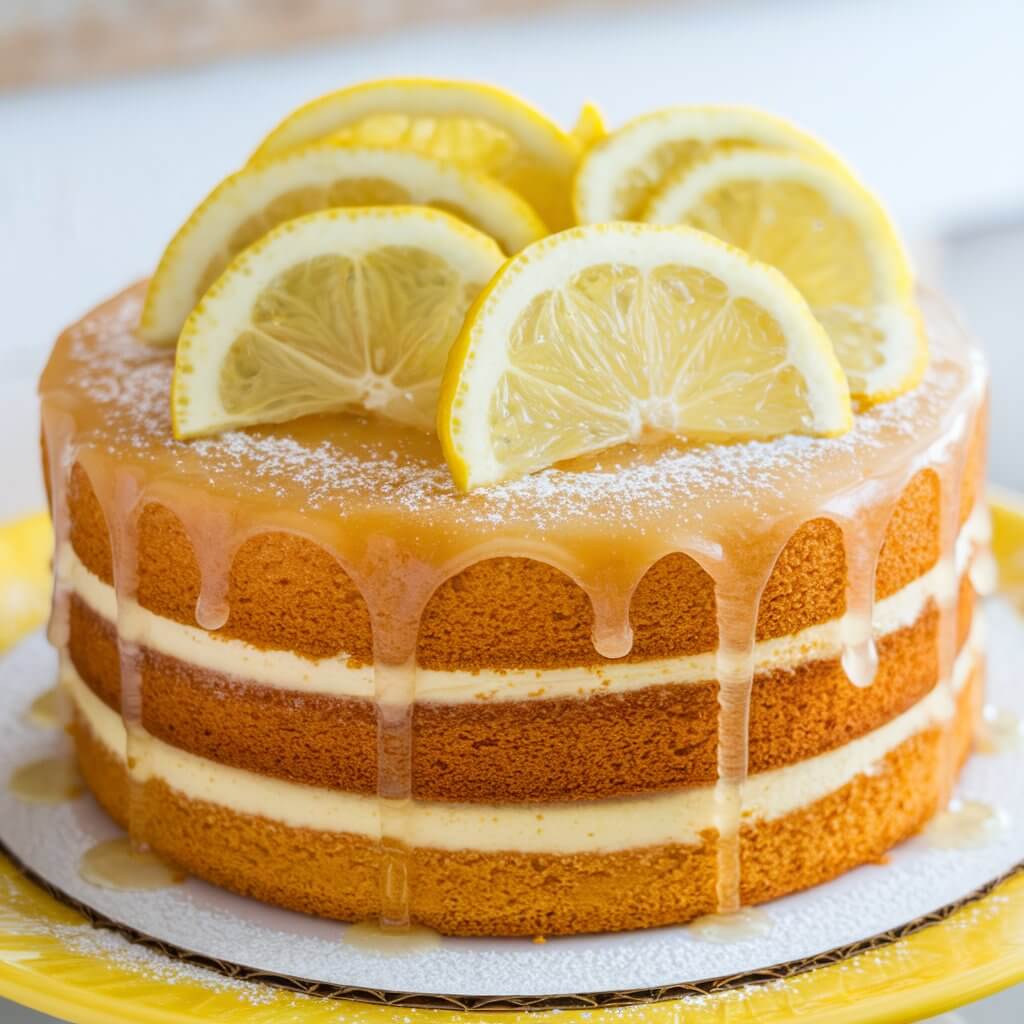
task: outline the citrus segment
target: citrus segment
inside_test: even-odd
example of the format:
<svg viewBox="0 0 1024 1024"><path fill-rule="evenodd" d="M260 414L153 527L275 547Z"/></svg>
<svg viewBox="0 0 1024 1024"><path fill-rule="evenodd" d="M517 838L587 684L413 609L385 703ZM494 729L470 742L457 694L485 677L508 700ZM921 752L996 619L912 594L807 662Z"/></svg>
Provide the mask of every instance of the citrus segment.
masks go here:
<svg viewBox="0 0 1024 1024"><path fill-rule="evenodd" d="M669 435L704 441L768 437L788 432L836 435L851 424L849 393L827 337L796 290L777 272L702 233L687 229L623 223L574 229L536 243L508 261L471 310L446 368L438 414L438 432L458 486L467 489L531 472L574 457L623 443Z"/></svg>
<svg viewBox="0 0 1024 1024"><path fill-rule="evenodd" d="M439 384L447 355L469 306L504 259L494 241L448 215L418 206L324 211L286 222L235 258L188 318L178 345L172 389L172 417L176 437L188 438L248 425L281 422L314 413L366 409L398 421L428 429L433 425Z"/></svg>

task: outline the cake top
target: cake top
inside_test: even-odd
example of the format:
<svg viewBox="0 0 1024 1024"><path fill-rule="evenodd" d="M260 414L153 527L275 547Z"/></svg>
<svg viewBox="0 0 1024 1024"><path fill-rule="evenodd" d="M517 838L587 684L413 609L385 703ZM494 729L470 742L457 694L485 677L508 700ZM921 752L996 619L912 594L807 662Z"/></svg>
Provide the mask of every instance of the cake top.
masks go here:
<svg viewBox="0 0 1024 1024"><path fill-rule="evenodd" d="M611 449L463 495L455 488L436 435L368 416L313 416L283 424L229 431L212 438L183 442L172 437L168 400L174 353L140 345L135 335L143 293L141 284L108 303L61 337L40 387L52 400L73 410L78 421L77 444L139 466L150 477L172 474L217 494L291 512L302 512L351 526L360 520L401 523L405 531L488 541L499 527L504 538L568 538L585 531L679 545L703 529L709 543L734 520L738 528L816 514L815 510L860 490L868 482L939 458L984 381L981 359L937 297L924 300L932 359L921 385L896 399L857 412L850 432L832 439L789 434L766 441L691 444L669 441Z"/></svg>

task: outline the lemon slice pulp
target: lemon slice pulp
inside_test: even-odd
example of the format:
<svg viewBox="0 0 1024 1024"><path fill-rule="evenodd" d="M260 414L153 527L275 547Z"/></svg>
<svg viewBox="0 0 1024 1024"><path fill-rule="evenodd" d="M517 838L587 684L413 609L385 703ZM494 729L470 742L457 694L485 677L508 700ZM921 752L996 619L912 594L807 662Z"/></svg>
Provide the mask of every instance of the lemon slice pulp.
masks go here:
<svg viewBox="0 0 1024 1024"><path fill-rule="evenodd" d="M333 92L304 105L283 120L260 144L252 159L258 159L328 137L350 145L393 146L409 149L485 172L524 196L551 228L558 229L572 223L569 191L581 149L578 141L529 104L504 90L480 83L414 78L370 82Z"/></svg>
<svg viewBox="0 0 1024 1024"><path fill-rule="evenodd" d="M250 166L224 180L196 210L168 246L149 287L139 327L140 337L152 344L172 344L193 307L234 256L282 222L325 208L384 205L427 205L450 212L495 238L506 252L514 252L545 234L545 226L529 204L514 192L482 174L412 152L317 144Z"/></svg>
<svg viewBox="0 0 1024 1024"><path fill-rule="evenodd" d="M507 262L475 304L448 360L438 413L438 432L456 482L463 490L525 474L577 456L658 433L703 440L771 437L782 433L839 434L850 427L851 415L847 386L826 335L797 291L779 274L705 234L687 229L623 223L574 229L538 242Z"/></svg>
<svg viewBox="0 0 1024 1024"><path fill-rule="evenodd" d="M782 119L753 108L738 106L686 106L669 108L634 118L591 149L581 161L573 186L574 211L579 223L598 223L616 220L648 220L644 212L666 181L709 156L741 148L752 149L767 147L814 153L836 160L821 143Z"/></svg>
<svg viewBox="0 0 1024 1024"><path fill-rule="evenodd" d="M308 414L349 410L370 410L397 421L427 429L433 425L439 384L448 352L470 304L504 260L495 242L449 215L419 207L331 209L286 222L239 255L206 294L184 325L177 351L171 398L174 433L184 439L254 424L282 422Z"/></svg>
<svg viewBox="0 0 1024 1024"><path fill-rule="evenodd" d="M854 396L872 402L889 399L913 387L922 376L927 358L923 332L913 299L912 275L902 246L880 203L843 168L802 154L747 150L713 157L668 184L651 204L647 218L654 223L690 225L709 232L782 271L801 293L829 334Z"/></svg>

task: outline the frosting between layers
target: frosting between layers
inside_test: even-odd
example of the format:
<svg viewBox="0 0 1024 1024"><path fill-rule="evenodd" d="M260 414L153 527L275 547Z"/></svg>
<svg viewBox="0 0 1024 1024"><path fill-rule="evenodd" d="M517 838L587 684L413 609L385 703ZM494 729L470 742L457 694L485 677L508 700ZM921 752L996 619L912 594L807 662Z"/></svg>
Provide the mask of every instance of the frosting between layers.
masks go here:
<svg viewBox="0 0 1024 1024"><path fill-rule="evenodd" d="M697 844L715 821L715 786L706 786L650 796L577 803L520 805L450 804L414 801L410 807L407 841L418 847L460 850L567 853L611 851L670 843ZM378 838L381 833L379 799L283 781L210 761L170 746L138 729L131 731L135 779L159 778L189 798L219 804L238 813L266 818L289 827ZM969 639L954 664L949 686L939 685L908 710L877 729L838 748L802 762L750 776L741 787L744 821L777 819L840 789L857 775L872 771L890 751L935 723L950 720L956 707L952 696L962 688L978 664L983 645L981 617L977 615ZM122 719L91 692L65 656L62 662L62 683L93 734L119 760L124 761L127 733Z"/></svg>
<svg viewBox="0 0 1024 1024"><path fill-rule="evenodd" d="M287 650L265 650L238 639L224 637L159 616L131 601L124 601L119 616L114 588L87 570L69 543L63 546L57 561L60 579L95 613L117 625L122 639L203 669L268 687L341 697L374 699L373 666L352 664L347 654L315 661ZM581 696L594 692L623 693L659 684L700 682L716 678L715 651L681 657L553 669L451 671L419 669L416 680L417 699L452 704L479 701L506 701ZM957 537L952 568L946 559L896 593L874 603L873 618L874 635L882 636L915 623L929 600L950 598L951 578L958 579L967 568L975 545L985 543L989 533L987 506L978 504ZM844 618L837 618L788 636L755 643L755 672L763 673L839 656L847 626Z"/></svg>

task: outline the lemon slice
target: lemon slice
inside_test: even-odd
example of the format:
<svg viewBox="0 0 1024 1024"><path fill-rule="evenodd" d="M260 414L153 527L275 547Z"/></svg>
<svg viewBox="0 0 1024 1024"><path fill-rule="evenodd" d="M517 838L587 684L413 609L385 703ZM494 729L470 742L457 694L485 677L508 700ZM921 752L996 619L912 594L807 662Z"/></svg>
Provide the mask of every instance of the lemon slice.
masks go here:
<svg viewBox="0 0 1024 1024"><path fill-rule="evenodd" d="M282 422L308 414L362 409L429 430L433 424L439 385L448 351L462 324L466 310L504 260L496 242L452 216L420 207L329 209L287 222L241 253L203 297L181 331L171 391L172 418L175 437L189 438L247 425Z"/></svg>
<svg viewBox="0 0 1024 1024"><path fill-rule="evenodd" d="M688 229L619 223L573 229L540 241L507 262L476 303L448 360L438 412L438 431L457 486L468 489L534 471L566 459L652 435L675 435L697 440L764 438L789 432L829 435L845 432L852 422L847 385L826 335L799 294L781 274L705 234Z"/></svg>
<svg viewBox="0 0 1024 1024"><path fill-rule="evenodd" d="M572 136L578 140L583 149L587 150L606 137L608 133L603 115L599 107L591 101L583 103L571 132Z"/></svg>
<svg viewBox="0 0 1024 1024"><path fill-rule="evenodd" d="M709 232L782 271L799 290L829 334L854 396L873 403L893 397L915 386L924 371L927 355L920 319L914 303L912 275L902 246L880 203L843 168L798 154L761 151L741 151L714 157L696 167L665 188L648 209L648 220L664 224L683 223Z"/></svg>
<svg viewBox="0 0 1024 1024"><path fill-rule="evenodd" d="M644 211L665 181L706 157L738 148L770 147L815 153L836 160L819 142L787 122L757 109L739 106L688 106L669 108L633 119L588 152L581 162L573 187L573 202L578 223L598 223L616 220L645 220Z"/></svg>
<svg viewBox="0 0 1024 1024"><path fill-rule="evenodd" d="M551 228L558 229L572 223L569 191L580 153L579 142L525 101L496 87L471 82L410 78L369 82L324 95L303 106L284 119L260 144L252 159L263 158L329 136L351 145L396 146L475 168L494 177L525 197Z"/></svg>
<svg viewBox="0 0 1024 1024"><path fill-rule="evenodd" d="M477 172L467 170L415 153L392 149L365 149L330 144L310 146L244 169L224 180L190 217L166 249L148 291L139 326L140 338L153 344L172 344L193 307L236 254L282 222L318 210L333 207L424 204L450 212L495 238L506 252L513 252L546 234L546 228L532 208L516 193Z"/></svg>

